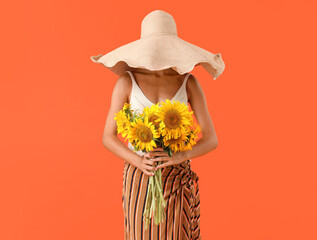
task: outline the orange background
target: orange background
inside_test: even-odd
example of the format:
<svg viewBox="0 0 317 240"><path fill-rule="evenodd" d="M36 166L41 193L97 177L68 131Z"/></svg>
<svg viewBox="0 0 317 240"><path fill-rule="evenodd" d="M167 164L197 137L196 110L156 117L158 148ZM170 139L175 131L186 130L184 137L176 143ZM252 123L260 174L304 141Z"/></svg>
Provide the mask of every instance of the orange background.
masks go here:
<svg viewBox="0 0 317 240"><path fill-rule="evenodd" d="M6 1L1 9L1 100L0 239L7 240L79 240L123 239L123 213L121 201L123 161L102 146L103 130L110 103L111 95L117 76L102 66L92 62L90 56L105 53L139 38L141 22L144 16L155 9L160 9L172 14L176 22L179 36L185 40L215 53L221 53L226 66L224 73L215 82L202 67L196 67L192 72L200 82L207 98L209 111L215 126L219 142L217 150L192 160L192 169L200 176L201 212L201 232L203 240L283 240L298 239L317 240L316 155L316 5L311 1L259 1L251 0L229 1L162 1L158 4L151 4L147 1L31 1Z"/></svg>

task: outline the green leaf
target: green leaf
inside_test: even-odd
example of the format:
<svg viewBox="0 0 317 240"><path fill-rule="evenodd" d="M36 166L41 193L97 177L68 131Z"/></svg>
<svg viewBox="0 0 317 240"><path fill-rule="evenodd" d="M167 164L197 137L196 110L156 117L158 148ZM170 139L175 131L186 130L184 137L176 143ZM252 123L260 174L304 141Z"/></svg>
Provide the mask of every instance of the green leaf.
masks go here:
<svg viewBox="0 0 317 240"><path fill-rule="evenodd" d="M170 148L169 147L169 152L168 153L169 157L172 157L172 152Z"/></svg>

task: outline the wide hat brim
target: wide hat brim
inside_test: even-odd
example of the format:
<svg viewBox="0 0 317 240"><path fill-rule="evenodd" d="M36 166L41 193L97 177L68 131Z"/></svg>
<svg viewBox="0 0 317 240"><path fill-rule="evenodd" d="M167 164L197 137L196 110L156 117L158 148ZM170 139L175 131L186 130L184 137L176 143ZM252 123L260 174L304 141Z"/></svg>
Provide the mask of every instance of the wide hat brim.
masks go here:
<svg viewBox="0 0 317 240"><path fill-rule="evenodd" d="M146 38L142 38L119 47L104 55L102 54L89 57L93 62L102 64L117 75L121 75L126 71L132 68L144 68L153 71L161 70L171 68L178 72L181 75L191 71L196 65L200 65L204 67L207 72L210 73L214 80L220 76L224 70L225 66L220 53L214 54L206 50L188 42L180 38L176 35L159 35Z"/></svg>

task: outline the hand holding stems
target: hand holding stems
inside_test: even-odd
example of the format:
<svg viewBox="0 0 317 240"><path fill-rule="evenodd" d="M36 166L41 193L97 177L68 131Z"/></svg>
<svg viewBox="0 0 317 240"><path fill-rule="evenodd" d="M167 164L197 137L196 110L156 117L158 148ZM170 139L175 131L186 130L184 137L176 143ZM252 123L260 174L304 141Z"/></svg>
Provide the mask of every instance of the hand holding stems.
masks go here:
<svg viewBox="0 0 317 240"><path fill-rule="evenodd" d="M136 164L136 166L140 169L146 174L150 176L154 176L154 172L150 172L156 170L159 168L158 166L168 159L171 161L170 165L173 164L177 164L177 161L175 161L174 153L170 158L168 154L168 153L164 151L163 147L155 147L157 148L153 148L153 150L148 152L145 152L144 155L139 158L139 160ZM160 157L165 157L163 158L157 159ZM165 166L167 165L163 165L163 167Z"/></svg>
<svg viewBox="0 0 317 240"><path fill-rule="evenodd" d="M185 161L188 160L186 153L186 151L181 151L183 152L179 152L173 153L171 157L165 152L162 153L158 152L154 152L153 155L154 155L153 159L149 159L151 160L159 163L155 168L155 170L171 165L178 164L180 164ZM163 162L164 160L164 164Z"/></svg>
<svg viewBox="0 0 317 240"><path fill-rule="evenodd" d="M154 166L154 175L149 175L149 182L147 192L147 196L145 205L145 209L143 213L145 224L145 229L147 229L150 220L153 212L154 216L154 220L156 225L164 221L166 217L165 213L165 209L166 203L164 199L164 195L162 187L162 180L161 169L155 168ZM164 152L163 148L154 148L153 150L145 154L145 156L148 156L153 159L159 156L165 156L167 153ZM148 160L153 162L153 164L159 164L162 162L150 160Z"/></svg>
<svg viewBox="0 0 317 240"><path fill-rule="evenodd" d="M149 176L154 176L154 171L157 169L155 168L157 163L154 161L149 159L153 157L151 153L152 152L147 152L142 156L140 157L138 162L135 165L145 174Z"/></svg>

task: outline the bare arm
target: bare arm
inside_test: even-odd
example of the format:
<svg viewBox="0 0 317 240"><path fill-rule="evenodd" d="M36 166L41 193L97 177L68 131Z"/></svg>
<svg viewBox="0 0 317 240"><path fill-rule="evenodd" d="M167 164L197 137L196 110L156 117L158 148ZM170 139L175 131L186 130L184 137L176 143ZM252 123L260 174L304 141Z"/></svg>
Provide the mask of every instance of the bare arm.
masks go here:
<svg viewBox="0 0 317 240"><path fill-rule="evenodd" d="M118 78L113 90L111 98L111 103L106 120L102 141L104 146L110 151L120 158L129 163L136 166L141 162L141 157L137 154L132 151L118 138L117 133L117 127L116 122L114 119L116 113L124 107L124 103L128 102L128 96L132 86L131 80L127 76L125 73Z"/></svg>
<svg viewBox="0 0 317 240"><path fill-rule="evenodd" d="M191 108L201 128L202 136L192 148L192 150L185 151L186 159L190 159L201 156L213 150L218 146L218 142L214 126L208 110L207 105L206 99L203 91L197 79L192 75L191 75L188 80L187 86L188 98Z"/></svg>

